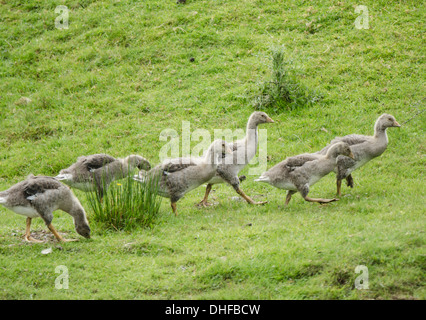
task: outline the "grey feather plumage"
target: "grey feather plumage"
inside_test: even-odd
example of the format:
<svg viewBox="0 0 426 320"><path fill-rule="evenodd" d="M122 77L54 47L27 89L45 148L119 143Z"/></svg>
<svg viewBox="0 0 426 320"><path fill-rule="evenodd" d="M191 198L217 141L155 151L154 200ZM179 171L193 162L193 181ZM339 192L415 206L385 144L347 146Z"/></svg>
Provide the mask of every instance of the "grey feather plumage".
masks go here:
<svg viewBox="0 0 426 320"><path fill-rule="evenodd" d="M212 186L212 185L226 182L234 188L238 194L239 194L248 202L252 204L256 203L242 191L239 186L240 184L240 180L238 174L253 158L257 152L258 144L258 125L265 123L273 123L274 121L264 112L255 111L257 112L252 113L248 120L246 128L246 134L243 139L230 143L233 153L222 158L222 163L218 165L216 173L208 183L204 198L199 204L204 206L208 205L207 199Z"/></svg>
<svg viewBox="0 0 426 320"><path fill-rule="evenodd" d="M56 210L61 210L70 214L74 220L76 231L81 235L88 238L90 237L90 230L84 209L79 201L72 192L69 187L61 183L52 177L42 176L36 176L30 175L27 179L16 184L7 190L0 193L0 198L4 199L1 204L14 212L31 218L40 217L43 219L47 226L51 225L53 218L53 212Z"/></svg>
<svg viewBox="0 0 426 320"><path fill-rule="evenodd" d="M164 197L170 198L173 211L176 215L176 202L184 196L188 192L208 181L215 175L217 165L223 153L230 153L232 152L228 144L224 141L220 140L216 140L211 144L203 157L195 158L186 158L168 159L147 172L140 172L134 179L145 183L146 182L159 179L157 188L158 194Z"/></svg>
<svg viewBox="0 0 426 320"><path fill-rule="evenodd" d="M338 156L342 155L349 156L353 156L351 152L348 144L341 142L333 145L328 149L326 155L316 154L302 154L294 157L290 157L279 163L264 173L254 181L264 182L281 189L289 190L286 201L286 205L290 201L291 195L298 190L305 200L314 202L325 203L337 200L338 199L316 199L308 197L310 187L330 172L334 170Z"/></svg>
<svg viewBox="0 0 426 320"><path fill-rule="evenodd" d="M328 145L316 154L325 154L332 145L339 142L344 142L350 145L351 150L354 155L354 160L343 156L337 158L337 164L335 169L337 181L337 193L340 194L340 181L346 179L348 186L353 187L353 180L351 173L364 165L371 160L381 155L386 150L388 143L388 139L386 129L392 127L400 127L394 116L387 114L382 114L376 121L374 127L374 135L371 136L352 134L342 137L337 137L331 141L329 145Z"/></svg>
<svg viewBox="0 0 426 320"><path fill-rule="evenodd" d="M101 198L112 181L125 178L128 174L136 168L144 170L149 170L151 167L150 163L143 157L136 155L132 155L125 158L124 159L116 158L106 154L94 154L92 155L79 157L76 162L66 169L62 169L56 178L62 181L72 187L85 191L91 191L96 190Z"/></svg>

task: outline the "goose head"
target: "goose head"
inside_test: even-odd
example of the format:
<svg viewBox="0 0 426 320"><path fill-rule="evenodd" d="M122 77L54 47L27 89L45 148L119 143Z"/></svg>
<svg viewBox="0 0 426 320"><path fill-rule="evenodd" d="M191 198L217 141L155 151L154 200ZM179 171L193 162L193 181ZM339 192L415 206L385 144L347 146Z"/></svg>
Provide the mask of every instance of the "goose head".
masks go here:
<svg viewBox="0 0 426 320"><path fill-rule="evenodd" d="M257 111L253 113L252 114L250 117L249 122L256 126L260 124L267 123L274 123L274 120L273 120L264 112Z"/></svg>
<svg viewBox="0 0 426 320"><path fill-rule="evenodd" d="M147 171L151 169L151 167L150 163L146 159L141 156L137 155L131 155L125 158L125 162L130 166L134 168L138 168L140 170L145 170Z"/></svg>
<svg viewBox="0 0 426 320"><path fill-rule="evenodd" d="M354 159L354 156L348 144L344 142L340 142L331 146L326 155L329 158L335 158L340 155L346 156L351 158Z"/></svg>
<svg viewBox="0 0 426 320"><path fill-rule="evenodd" d="M84 237L88 239L90 239L90 234L91 230L88 224L87 223L83 223L79 224L76 223L75 228L77 233Z"/></svg>
<svg viewBox="0 0 426 320"><path fill-rule="evenodd" d="M376 129L381 130L385 130L390 127L401 127L401 126L396 120L394 116L384 113L386 114L382 114L377 120L375 126Z"/></svg>

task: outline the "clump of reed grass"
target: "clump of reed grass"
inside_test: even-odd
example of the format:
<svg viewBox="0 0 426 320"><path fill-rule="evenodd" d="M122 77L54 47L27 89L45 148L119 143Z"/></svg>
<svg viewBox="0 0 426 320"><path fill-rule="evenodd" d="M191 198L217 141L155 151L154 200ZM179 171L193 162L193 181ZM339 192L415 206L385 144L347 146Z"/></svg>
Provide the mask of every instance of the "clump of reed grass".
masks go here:
<svg viewBox="0 0 426 320"><path fill-rule="evenodd" d="M151 177L143 182L139 182L132 179L132 175L128 175L127 177L121 180L112 182L108 188L104 188L105 191L102 199L96 191L86 193L92 212L88 218L101 224L104 229L117 230L129 230L138 227L152 227L158 216L162 198L158 194L158 177Z"/></svg>
<svg viewBox="0 0 426 320"><path fill-rule="evenodd" d="M255 109L275 113L280 113L286 110L293 110L302 107L311 106L316 102L322 99L322 96L315 90L310 89L299 81L294 70L293 61L285 59L285 54L282 48L278 49L273 49L272 54L271 79L260 84L259 92L253 99L252 104Z"/></svg>

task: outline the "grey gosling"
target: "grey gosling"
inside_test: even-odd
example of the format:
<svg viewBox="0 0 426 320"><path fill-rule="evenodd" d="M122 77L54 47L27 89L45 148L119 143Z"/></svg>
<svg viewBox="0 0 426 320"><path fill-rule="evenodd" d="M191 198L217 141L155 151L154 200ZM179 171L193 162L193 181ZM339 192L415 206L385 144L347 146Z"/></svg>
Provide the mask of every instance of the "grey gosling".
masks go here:
<svg viewBox="0 0 426 320"><path fill-rule="evenodd" d="M365 164L369 161L381 155L386 150L388 143L388 139L386 129L390 127L400 127L394 116L387 114L383 114L376 120L374 127L374 136L369 136L353 134L342 137L337 137L330 142L331 143L316 154L326 154L329 148L335 143L344 142L350 145L351 150L354 155L354 160L343 155L337 158L337 165L335 169L336 173L336 177L337 195L341 196L341 183L343 179L346 179L347 185L353 189L353 179L351 173Z"/></svg>
<svg viewBox="0 0 426 320"><path fill-rule="evenodd" d="M106 154L94 154L92 155L79 157L76 162L69 167L61 170L59 174L55 178L74 188L87 192L96 190L101 199L112 181L122 179L129 175L135 168L142 170L147 170L151 169L150 163L144 158L138 155L131 155L123 159L118 159Z"/></svg>
<svg viewBox="0 0 426 320"><path fill-rule="evenodd" d="M54 235L58 241L75 241L62 238L55 229L52 224L53 212L59 209L68 213L73 217L76 232L86 238L90 238L90 228L87 220L85 211L79 201L69 188L52 177L29 175L27 179L16 184L7 190L0 193L0 204L16 213L27 217L26 224L25 240L28 242L43 242L33 238L30 233L31 220L37 217L41 217L44 221L49 229Z"/></svg>
<svg viewBox="0 0 426 320"><path fill-rule="evenodd" d="M217 165L223 154L232 153L230 146L224 140L215 140L209 147L203 157L191 158L186 158L168 159L147 172L141 172L133 178L142 182L150 178L155 180L155 177L159 177L158 194L164 197L170 198L171 203L171 207L175 215L177 216L176 202L180 199L188 192L208 181L215 175Z"/></svg>
<svg viewBox="0 0 426 320"><path fill-rule="evenodd" d="M242 139L229 144L233 151L233 155L228 155L223 158L222 163L218 165L216 174L208 183L206 189L204 198L198 205L205 207L209 205L208 201L208 197L213 185L227 182L229 184L234 188L236 192L246 200L250 204L264 204L267 202L255 202L248 196L244 192L240 187L240 180L238 174L253 158L257 152L258 142L258 132L257 128L259 124L267 123L271 123L275 122L264 112L253 112L249 118L246 128L246 136Z"/></svg>
<svg viewBox="0 0 426 320"><path fill-rule="evenodd" d="M317 182L323 177L333 171L336 165L336 160L338 156L342 155L353 158L353 155L347 143L342 142L332 145L325 155L306 154L290 157L279 163L260 176L260 177L254 181L265 182L280 189L284 189L288 190L286 198L285 205L288 205L292 195L298 191L306 201L313 202L317 202L321 204L339 200L335 198L334 199L312 198L308 197L309 188Z"/></svg>

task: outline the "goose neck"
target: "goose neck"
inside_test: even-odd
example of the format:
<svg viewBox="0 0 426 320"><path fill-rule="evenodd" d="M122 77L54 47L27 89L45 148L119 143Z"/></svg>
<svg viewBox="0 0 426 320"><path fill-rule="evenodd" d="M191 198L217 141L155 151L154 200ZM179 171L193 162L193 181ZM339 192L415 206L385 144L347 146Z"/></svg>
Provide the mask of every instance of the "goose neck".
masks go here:
<svg viewBox="0 0 426 320"><path fill-rule="evenodd" d="M375 127L374 137L378 142L382 142L386 144L388 143L388 139L387 135L386 128L382 128L381 126L377 125Z"/></svg>
<svg viewBox="0 0 426 320"><path fill-rule="evenodd" d="M217 163L216 158L218 157L215 157L216 153L214 151L214 146L210 146L206 153L204 157L204 161L202 162L209 164L215 164Z"/></svg>

